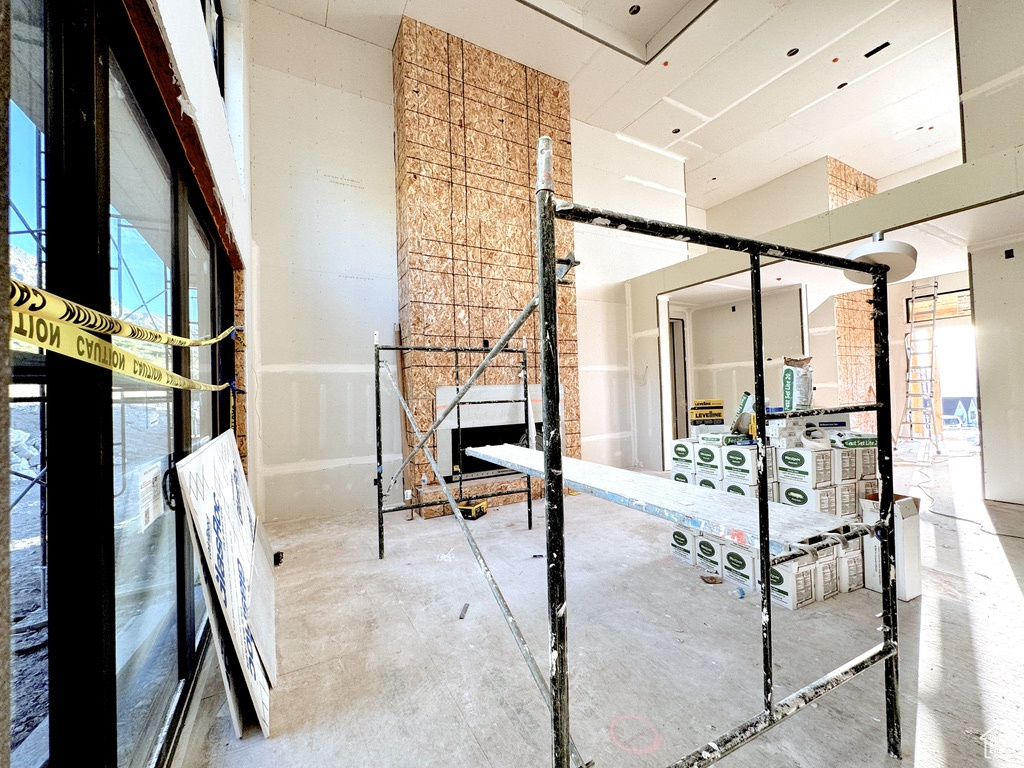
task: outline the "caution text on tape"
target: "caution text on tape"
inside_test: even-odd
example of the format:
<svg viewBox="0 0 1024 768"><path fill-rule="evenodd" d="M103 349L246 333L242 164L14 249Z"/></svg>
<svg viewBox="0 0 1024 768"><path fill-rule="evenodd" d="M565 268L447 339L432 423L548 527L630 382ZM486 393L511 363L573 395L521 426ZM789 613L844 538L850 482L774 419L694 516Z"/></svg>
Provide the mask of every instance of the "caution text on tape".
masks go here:
<svg viewBox="0 0 1024 768"><path fill-rule="evenodd" d="M219 342L236 330L232 326L217 336L200 339L191 339L170 334L115 318L22 282L11 277L10 282L10 303L12 311L19 311L33 316L95 332L179 347L205 346Z"/></svg>
<svg viewBox="0 0 1024 768"><path fill-rule="evenodd" d="M184 377L126 351L75 326L42 317L34 316L19 310L12 310L11 338L66 356L83 361L144 382L173 388L210 391L219 391L231 386L226 383L217 385L209 384Z"/></svg>

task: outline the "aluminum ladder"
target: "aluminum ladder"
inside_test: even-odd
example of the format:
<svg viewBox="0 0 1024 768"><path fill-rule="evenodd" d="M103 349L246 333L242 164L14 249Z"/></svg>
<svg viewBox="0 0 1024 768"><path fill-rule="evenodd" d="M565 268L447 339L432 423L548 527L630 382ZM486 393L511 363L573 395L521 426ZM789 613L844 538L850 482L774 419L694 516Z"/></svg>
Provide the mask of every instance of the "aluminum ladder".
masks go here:
<svg viewBox="0 0 1024 768"><path fill-rule="evenodd" d="M940 453L939 438L939 428L936 422L936 384L935 329L938 288L937 281L923 284L912 283L909 312L910 329L906 339L906 379L905 402L895 442L923 441Z"/></svg>

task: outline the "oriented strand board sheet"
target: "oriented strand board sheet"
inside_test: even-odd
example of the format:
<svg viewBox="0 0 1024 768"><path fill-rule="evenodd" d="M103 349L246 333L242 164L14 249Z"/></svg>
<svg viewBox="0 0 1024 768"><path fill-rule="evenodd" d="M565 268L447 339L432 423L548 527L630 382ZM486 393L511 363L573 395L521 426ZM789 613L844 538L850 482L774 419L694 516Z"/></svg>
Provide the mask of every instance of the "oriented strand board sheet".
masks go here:
<svg viewBox="0 0 1024 768"><path fill-rule="evenodd" d="M569 488L590 494L651 515L747 546L755 546L758 541L758 501L754 499L676 482L670 479L607 466L563 456L564 483ZM846 523L840 518L822 514L805 512L780 503L770 503L769 539L772 555L788 552L793 544L812 540L827 532L846 530ZM541 451L506 444L467 449L471 455L539 478L543 478L543 455Z"/></svg>
<svg viewBox="0 0 1024 768"><path fill-rule="evenodd" d="M572 200L572 174L568 84L413 19L403 18L393 51L395 102L400 327L405 345L479 346L497 340L537 290L534 177L537 137L549 133L555 142L557 194L561 199ZM567 454L580 455L575 285L559 285L559 342L566 409ZM438 386L455 385L451 365L438 354L403 357L405 391L412 401L429 398ZM528 345L530 381L538 380L540 337L535 320L516 335L513 345ZM482 375L481 384L518 384L519 367L497 364ZM558 253L561 257L573 249L573 224L559 221L555 223ZM473 366L465 363L460 370L463 380ZM414 479L424 472L426 465L416 465ZM430 424L417 416L417 423L424 429Z"/></svg>

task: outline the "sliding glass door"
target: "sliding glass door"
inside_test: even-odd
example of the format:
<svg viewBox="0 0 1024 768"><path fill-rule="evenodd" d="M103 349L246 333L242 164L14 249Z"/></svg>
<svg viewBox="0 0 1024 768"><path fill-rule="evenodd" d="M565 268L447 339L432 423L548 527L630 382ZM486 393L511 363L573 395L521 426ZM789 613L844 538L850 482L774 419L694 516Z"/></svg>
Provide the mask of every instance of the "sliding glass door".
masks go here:
<svg viewBox="0 0 1024 768"><path fill-rule="evenodd" d="M137 768L166 765L202 659L207 612L199 585L197 564L174 483L173 463L212 439L228 425L227 395L158 387L67 356L41 351L27 339L12 345L10 496L11 614L11 762L17 766L49 750L50 764L89 764ZM67 3L12 0L12 26L8 235L12 278L137 325L181 336L208 337L231 322L232 273L216 230L159 89L131 13L145 15L148 6L85 0ZM110 343L158 366L211 384L231 375L232 341L188 350L113 336Z"/></svg>

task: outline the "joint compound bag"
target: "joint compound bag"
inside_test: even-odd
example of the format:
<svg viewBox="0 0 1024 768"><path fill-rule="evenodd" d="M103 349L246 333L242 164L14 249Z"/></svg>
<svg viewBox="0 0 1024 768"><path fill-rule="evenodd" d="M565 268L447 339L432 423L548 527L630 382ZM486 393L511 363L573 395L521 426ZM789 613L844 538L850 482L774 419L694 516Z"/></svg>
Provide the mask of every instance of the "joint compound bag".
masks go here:
<svg viewBox="0 0 1024 768"><path fill-rule="evenodd" d="M738 435L745 435L749 433L750 421L754 408L754 399L750 392L744 391L741 396L734 420L731 426L731 433Z"/></svg>
<svg viewBox="0 0 1024 768"><path fill-rule="evenodd" d="M813 394L811 357L799 358L793 358L785 357L784 361L783 374L783 406L785 411L804 410L812 407Z"/></svg>

